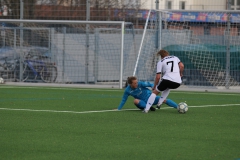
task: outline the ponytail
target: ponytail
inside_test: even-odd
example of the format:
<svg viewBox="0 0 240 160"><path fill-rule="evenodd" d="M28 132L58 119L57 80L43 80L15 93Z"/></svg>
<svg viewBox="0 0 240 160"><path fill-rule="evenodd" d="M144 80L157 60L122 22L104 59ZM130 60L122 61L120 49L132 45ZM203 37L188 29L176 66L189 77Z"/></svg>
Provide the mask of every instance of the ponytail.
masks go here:
<svg viewBox="0 0 240 160"><path fill-rule="evenodd" d="M125 88L128 86L129 77L128 77L125 83L124 89Z"/></svg>

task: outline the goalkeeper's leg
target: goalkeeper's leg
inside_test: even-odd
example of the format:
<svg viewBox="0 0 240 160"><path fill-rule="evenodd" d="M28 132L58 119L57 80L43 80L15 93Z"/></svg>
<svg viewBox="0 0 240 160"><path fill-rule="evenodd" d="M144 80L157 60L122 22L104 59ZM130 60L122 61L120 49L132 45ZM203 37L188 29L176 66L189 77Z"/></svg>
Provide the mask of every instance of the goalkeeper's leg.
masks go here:
<svg viewBox="0 0 240 160"><path fill-rule="evenodd" d="M177 102L176 104L173 100L169 99L165 99L163 102L164 103L171 107L176 108L177 108ZM160 99L160 96L157 96L154 102L154 105L157 105ZM157 106L156 109L160 109L161 105L159 106Z"/></svg>
<svg viewBox="0 0 240 160"><path fill-rule="evenodd" d="M141 110L142 110L146 107L146 103L144 101L137 99L135 99L134 102L135 106Z"/></svg>
<svg viewBox="0 0 240 160"><path fill-rule="evenodd" d="M174 108L177 109L177 105L178 107L177 103L170 99L167 99L163 102L165 103L169 106Z"/></svg>
<svg viewBox="0 0 240 160"><path fill-rule="evenodd" d="M140 110L144 110L146 107L146 102L142 100L136 99L135 98L134 103L138 109L139 108ZM154 107L150 107L151 112L152 111L155 111L155 108ZM155 99L155 101L156 101L156 100Z"/></svg>

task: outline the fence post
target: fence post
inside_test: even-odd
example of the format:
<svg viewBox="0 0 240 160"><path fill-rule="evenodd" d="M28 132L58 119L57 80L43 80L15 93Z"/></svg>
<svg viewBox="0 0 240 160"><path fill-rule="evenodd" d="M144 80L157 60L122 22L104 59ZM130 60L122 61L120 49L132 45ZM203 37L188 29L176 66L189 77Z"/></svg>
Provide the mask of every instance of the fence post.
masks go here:
<svg viewBox="0 0 240 160"><path fill-rule="evenodd" d="M86 50L85 65L85 83L88 84L88 74L89 58L89 24L86 24ZM89 21L90 19L90 4L89 0L86 0L86 21Z"/></svg>
<svg viewBox="0 0 240 160"><path fill-rule="evenodd" d="M21 52L20 57L20 81L22 81L23 69L23 62L24 56L23 58L24 54L22 49L23 45L22 47L23 43L23 23L20 23L20 54ZM23 12L24 8L24 4L23 0L20 0L20 17L21 21L23 19L23 15L24 11Z"/></svg>

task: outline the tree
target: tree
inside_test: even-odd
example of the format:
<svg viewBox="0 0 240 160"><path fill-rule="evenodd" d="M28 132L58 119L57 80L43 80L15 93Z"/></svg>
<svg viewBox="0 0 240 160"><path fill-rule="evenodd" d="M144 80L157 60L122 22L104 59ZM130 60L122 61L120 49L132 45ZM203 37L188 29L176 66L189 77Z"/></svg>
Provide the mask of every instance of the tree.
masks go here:
<svg viewBox="0 0 240 160"><path fill-rule="evenodd" d="M24 4L23 8L24 8L23 16L25 16L22 18L27 19L35 18L34 17L34 12L33 14L34 8L34 7L36 3L37 0L17 0L19 1L13 0L2 0L1 2L1 6L6 5L8 9L8 16L6 17L14 19L20 19L20 16L21 12L20 14L21 10L20 12L21 7L20 6L22 2Z"/></svg>
<svg viewBox="0 0 240 160"><path fill-rule="evenodd" d="M23 15L23 19L37 19L37 17L42 18L48 19L52 17L59 19L67 18L65 19L71 19L75 16L79 20L84 20L86 19L85 15L87 7L86 8L87 1L89 1L91 5L91 20L116 20L115 13L116 9L121 20L126 20L128 11L135 12L129 16L127 18L136 19L140 8L143 6L144 2L140 2L140 0L5 0L1 0L1 6L6 5L10 10L8 18L20 19L20 7L22 2L24 4L23 8L24 10ZM39 17L39 13L44 11L44 6L48 6L51 11L47 13L46 17ZM64 14L64 18L60 12L68 12L68 14ZM39 11L39 6L42 6Z"/></svg>
<svg viewBox="0 0 240 160"><path fill-rule="evenodd" d="M146 0L142 2L139 1L141 0L91 0L91 4L94 9L95 7L99 15L101 14L98 12L102 12L104 8L108 10L107 17L106 21L107 20L111 20L111 15L114 14L110 11L116 9L118 13L117 13L120 19L125 21L126 20L127 10L132 10L133 12L131 19L132 18L136 18L137 22L137 16L140 9L144 4Z"/></svg>

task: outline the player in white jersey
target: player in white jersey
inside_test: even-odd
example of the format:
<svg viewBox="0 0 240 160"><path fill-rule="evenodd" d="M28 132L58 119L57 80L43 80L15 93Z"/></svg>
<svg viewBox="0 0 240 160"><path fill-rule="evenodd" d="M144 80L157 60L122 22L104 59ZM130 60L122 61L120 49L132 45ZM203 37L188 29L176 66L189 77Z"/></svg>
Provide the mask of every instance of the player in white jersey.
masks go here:
<svg viewBox="0 0 240 160"><path fill-rule="evenodd" d="M161 60L157 63L157 71L154 83L153 90L153 91L151 95L148 99L146 107L144 110L144 113L148 113L149 109L152 105L155 99L156 95L157 95L161 92L162 92L161 97L159 100L158 105L159 109L165 99L166 99L170 92L170 89L174 89L178 88L181 84L182 82L181 77L183 76L184 64L180 61L178 57L174 56L170 56L168 52L164 50L160 50L157 54L161 56ZM161 77L162 75L162 79Z"/></svg>

